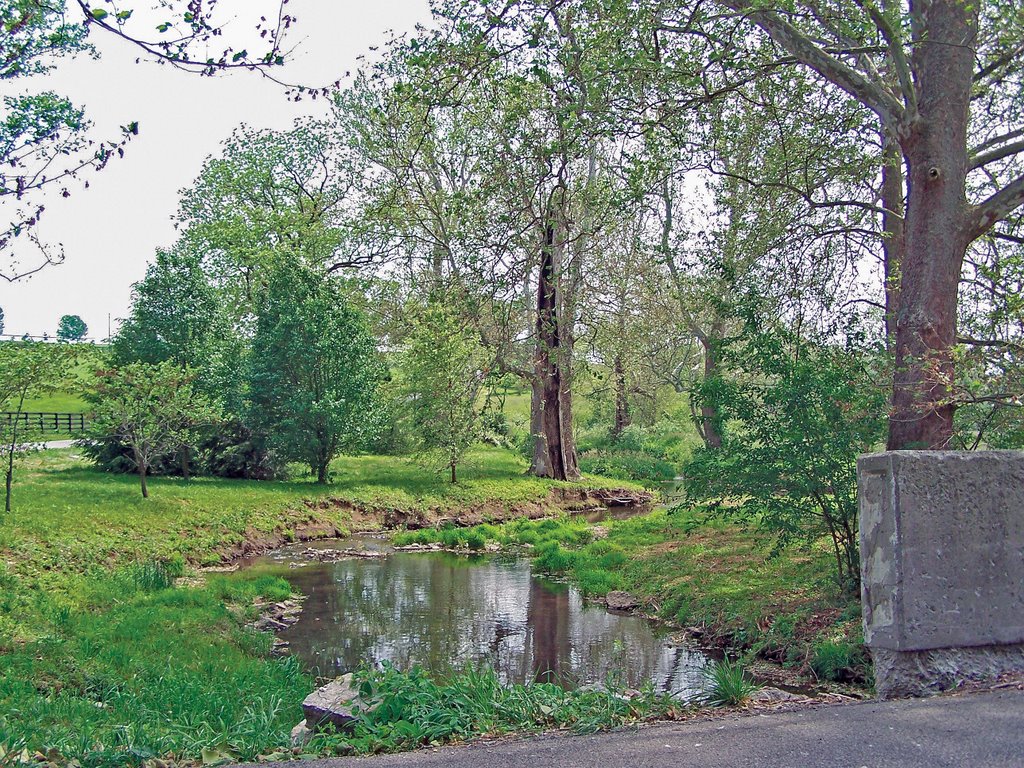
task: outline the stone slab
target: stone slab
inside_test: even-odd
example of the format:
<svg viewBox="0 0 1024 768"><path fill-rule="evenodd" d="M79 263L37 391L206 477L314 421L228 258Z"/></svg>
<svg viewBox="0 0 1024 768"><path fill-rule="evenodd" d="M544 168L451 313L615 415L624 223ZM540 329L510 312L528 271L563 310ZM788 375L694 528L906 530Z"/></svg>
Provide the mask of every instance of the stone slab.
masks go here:
<svg viewBox="0 0 1024 768"><path fill-rule="evenodd" d="M1024 451L955 452L937 451L897 451L863 456L858 463L862 581L865 641L874 650L913 652L950 648L994 646L1024 643Z"/></svg>
<svg viewBox="0 0 1024 768"><path fill-rule="evenodd" d="M307 727L314 732L328 724L332 725L339 731L351 730L358 718L355 710L361 707L358 691L353 684L353 675L349 673L310 693L301 704Z"/></svg>

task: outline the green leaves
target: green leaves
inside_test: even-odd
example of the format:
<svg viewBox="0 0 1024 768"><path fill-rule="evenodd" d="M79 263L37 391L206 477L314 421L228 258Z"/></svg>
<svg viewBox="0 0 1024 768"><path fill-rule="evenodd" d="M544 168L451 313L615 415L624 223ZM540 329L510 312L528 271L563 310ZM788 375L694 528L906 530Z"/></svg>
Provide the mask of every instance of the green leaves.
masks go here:
<svg viewBox="0 0 1024 768"><path fill-rule="evenodd" d="M92 18L98 21L101 21L105 19L109 16L109 13L105 10L101 8L92 8L90 11Z"/></svg>
<svg viewBox="0 0 1024 768"><path fill-rule="evenodd" d="M267 435L271 445L287 460L300 461L310 467L320 482L328 482L328 464L338 454L366 444L381 428L377 407L377 389L385 373L363 316L348 304L342 283L297 265L281 265L271 277L266 297L258 311L256 334L253 338L249 387L251 395L250 417L253 424Z"/></svg>
<svg viewBox="0 0 1024 768"><path fill-rule="evenodd" d="M869 350L848 350L831 343L802 340L781 328L759 331L748 327L741 336L726 343L721 354L730 373L710 378L697 394L698 404L712 404L729 427L720 449L699 449L685 470L688 491L695 500L707 503L710 513L740 520L759 529L779 548L795 542L811 545L829 539L836 556L836 579L844 588L855 589L858 582L856 458L860 454L872 450L883 438L885 409L884 389L875 384L879 372L872 370Z"/></svg>

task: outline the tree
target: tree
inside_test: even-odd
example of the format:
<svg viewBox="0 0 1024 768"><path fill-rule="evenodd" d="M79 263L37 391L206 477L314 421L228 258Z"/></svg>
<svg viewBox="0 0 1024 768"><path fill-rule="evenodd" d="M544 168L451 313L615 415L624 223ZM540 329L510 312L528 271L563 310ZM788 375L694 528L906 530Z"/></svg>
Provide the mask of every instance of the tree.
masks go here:
<svg viewBox="0 0 1024 768"><path fill-rule="evenodd" d="M5 456L5 512L11 512L12 492L16 456L22 448L23 434L20 418L26 401L35 395L58 388L68 376L76 351L72 347L31 342L0 342L0 410L13 414L13 419L2 426Z"/></svg>
<svg viewBox="0 0 1024 768"><path fill-rule="evenodd" d="M74 315L66 314L61 317L59 323L57 331L57 340L65 342L71 342L80 341L85 338L88 332L88 327L79 315Z"/></svg>
<svg viewBox="0 0 1024 768"><path fill-rule="evenodd" d="M341 452L354 449L369 440L378 429L375 407L378 387L384 377L384 370L362 315L349 306L342 284L300 265L282 265L271 278L259 314L252 344L250 383L252 423L262 429L283 459L307 463L319 483L329 482L329 462Z"/></svg>
<svg viewBox="0 0 1024 768"><path fill-rule="evenodd" d="M361 180L359 169L338 133L319 121L299 120L287 131L256 130L242 126L225 142L220 156L208 159L194 185L183 194L177 219L186 228L180 246L202 255L206 271L221 289L234 319L252 318L270 278L280 263L295 262L323 272L332 272L361 263L351 255L347 210Z"/></svg>
<svg viewBox="0 0 1024 768"><path fill-rule="evenodd" d="M4 331L5 327L5 317L4 312L2 307L0 307L0 335L2 335Z"/></svg>
<svg viewBox="0 0 1024 768"><path fill-rule="evenodd" d="M207 76L229 69L251 69L270 77L270 70L283 63L282 39L293 20L281 2L279 12L259 18L255 32L261 49L249 54L242 34L229 41L224 33L230 22L219 4L177 0L161 1L157 14L146 4L129 2L113 5L85 0L6 0L0 7L0 81L20 79L52 71L57 58L83 53L98 55L88 41L92 31L117 36L137 48L144 57L189 72ZM10 282L63 259L63 253L40 242L34 230L46 207L41 198L49 188L69 197L73 181L86 174L104 169L112 158L123 156L125 143L140 130L137 122L128 122L114 138L99 140L91 137L85 111L61 95L48 91L3 97L0 107L0 201L6 208L0 230L0 248L9 264L0 269L0 275ZM15 245L19 238L28 240L40 254L35 265L19 266Z"/></svg>
<svg viewBox="0 0 1024 768"><path fill-rule="evenodd" d="M864 350L802 340L784 328L761 328L748 323L740 334L723 342L722 354L732 373L707 379L698 394L701 401L710 400L732 428L725 430L720 448L700 448L686 467L687 493L693 499L706 502L713 513L750 523L776 542L777 549L796 541L811 545L827 535L833 548L838 584L856 594L860 577L857 530L858 512L856 462L858 454L872 449L884 432L884 392L874 384L875 373Z"/></svg>
<svg viewBox="0 0 1024 768"><path fill-rule="evenodd" d="M486 357L477 336L462 320L464 315L453 305L451 297L438 290L426 305L408 308L406 317L411 326L400 356L398 389L419 451L429 457L436 458L439 465L447 470L453 485L457 480L457 467L479 436L480 395L485 376Z"/></svg>
<svg viewBox="0 0 1024 768"><path fill-rule="evenodd" d="M1024 172L1019 161L1024 148L1024 115L1020 108L1024 17L1011 0L902 2L898 0L841 0L824 15L812 1L781 4L759 0L719 0L719 4L743 15L795 59L875 113L885 135L898 145L906 169L907 193L905 209L897 231L903 242L890 243L890 275L899 280L895 311L895 368L888 440L889 449L948 447L953 434L954 349L956 344L958 287L967 250L981 237L1006 235L1014 213L1024 202Z"/></svg>
<svg viewBox="0 0 1024 768"><path fill-rule="evenodd" d="M196 428L216 422L216 413L205 398L193 388L194 375L187 369L183 370L171 360L155 364L137 362L98 372L94 404L94 413L90 428L93 435L100 440L114 439L127 445L131 452L131 460L138 474L143 498L148 498L147 474L156 460L179 450L181 446L194 441L193 433Z"/></svg>
<svg viewBox="0 0 1024 768"><path fill-rule="evenodd" d="M153 264L148 265L144 279L133 286L131 312L121 325L112 343L114 363L144 362L155 363L171 360L183 368L188 367L197 371L206 365L219 335L224 333L219 294L204 271L201 257L181 242L168 251L158 250Z"/></svg>

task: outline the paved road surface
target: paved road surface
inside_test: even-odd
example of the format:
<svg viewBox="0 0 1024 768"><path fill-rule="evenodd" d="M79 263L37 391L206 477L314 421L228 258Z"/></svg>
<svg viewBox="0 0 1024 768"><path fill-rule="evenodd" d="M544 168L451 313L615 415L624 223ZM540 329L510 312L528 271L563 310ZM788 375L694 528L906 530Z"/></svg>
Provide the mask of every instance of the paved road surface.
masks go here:
<svg viewBox="0 0 1024 768"><path fill-rule="evenodd" d="M583 737L551 736L368 758L350 758L279 764L285 768L524 768L733 768L1024 768L1024 691L1002 691L893 702L871 702L685 723L665 724Z"/></svg>

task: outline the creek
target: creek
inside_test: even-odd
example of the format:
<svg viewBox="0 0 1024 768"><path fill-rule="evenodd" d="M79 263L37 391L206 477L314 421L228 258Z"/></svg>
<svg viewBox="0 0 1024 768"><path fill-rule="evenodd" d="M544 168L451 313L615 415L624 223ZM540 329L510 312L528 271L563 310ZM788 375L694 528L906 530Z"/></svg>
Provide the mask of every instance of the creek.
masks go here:
<svg viewBox="0 0 1024 768"><path fill-rule="evenodd" d="M384 536L362 535L346 539L288 546L244 563L244 567L278 573L306 597L298 622L277 634L313 675L332 678L366 663L390 662L402 670L418 665L435 674L483 664L494 668L504 684L549 681L570 687L611 682L634 689L650 681L657 690L686 697L700 692L710 657L696 649L670 642L668 629L639 616L609 612L603 605L587 604L573 586L532 574L529 559L500 555L463 556L442 552L395 552ZM340 548L365 551L371 557L347 557L328 563L311 556L310 548L321 551Z"/></svg>

